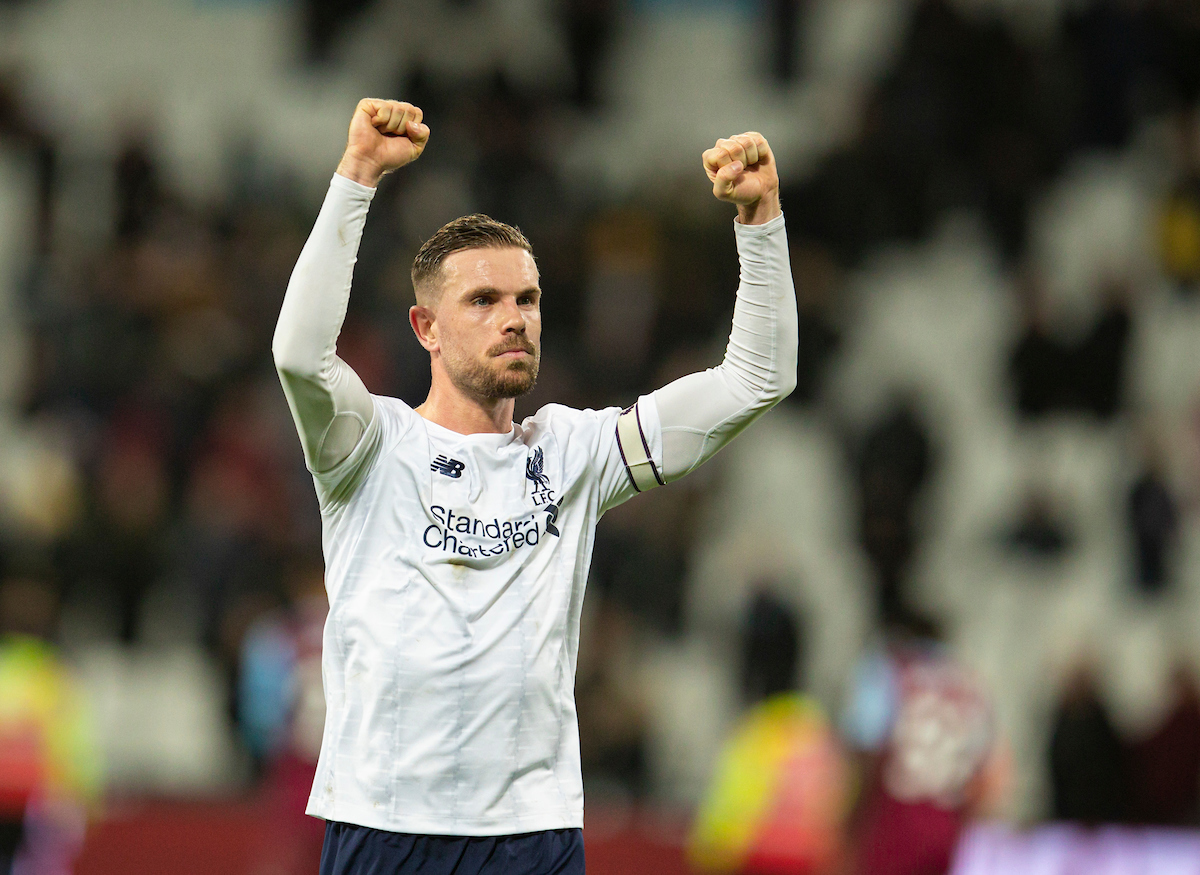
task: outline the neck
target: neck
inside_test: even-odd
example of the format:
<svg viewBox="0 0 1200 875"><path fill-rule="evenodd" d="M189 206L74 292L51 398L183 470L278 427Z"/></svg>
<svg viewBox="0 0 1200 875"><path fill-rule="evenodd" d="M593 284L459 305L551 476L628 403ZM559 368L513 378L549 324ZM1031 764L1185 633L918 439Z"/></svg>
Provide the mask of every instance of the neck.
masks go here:
<svg viewBox="0 0 1200 875"><path fill-rule="evenodd" d="M452 431L462 434L507 434L512 428L515 400L511 398L487 399L474 397L465 393L444 376L435 371L428 398L414 410L422 417Z"/></svg>

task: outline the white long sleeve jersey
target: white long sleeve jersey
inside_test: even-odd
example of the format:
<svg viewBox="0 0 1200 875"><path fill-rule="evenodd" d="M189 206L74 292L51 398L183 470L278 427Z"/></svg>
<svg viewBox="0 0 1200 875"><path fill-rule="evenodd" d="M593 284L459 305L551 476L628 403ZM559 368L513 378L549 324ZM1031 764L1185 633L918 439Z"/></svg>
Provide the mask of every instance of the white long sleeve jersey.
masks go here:
<svg viewBox="0 0 1200 875"><path fill-rule="evenodd" d="M323 639L323 679L328 713L308 814L395 832L453 835L498 835L583 826L583 797L574 688L580 614L597 521L605 510L695 468L791 390L796 375L796 311L782 216L762 226L734 225L742 271L730 341L723 365L679 380L622 409L580 410L549 404L505 434L459 434L426 420L400 400L372 395L335 353L362 230L373 191L336 175L289 285L272 349L320 500L330 609Z"/></svg>

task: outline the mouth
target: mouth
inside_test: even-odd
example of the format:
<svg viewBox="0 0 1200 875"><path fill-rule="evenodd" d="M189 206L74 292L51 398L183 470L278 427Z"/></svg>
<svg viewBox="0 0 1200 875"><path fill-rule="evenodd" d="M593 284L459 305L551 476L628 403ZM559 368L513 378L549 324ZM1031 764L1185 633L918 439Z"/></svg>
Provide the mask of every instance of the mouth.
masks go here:
<svg viewBox="0 0 1200 875"><path fill-rule="evenodd" d="M532 357L535 355L535 349L532 344L525 342L516 344L512 344L492 349L491 354L495 357L503 359L518 359L525 356Z"/></svg>

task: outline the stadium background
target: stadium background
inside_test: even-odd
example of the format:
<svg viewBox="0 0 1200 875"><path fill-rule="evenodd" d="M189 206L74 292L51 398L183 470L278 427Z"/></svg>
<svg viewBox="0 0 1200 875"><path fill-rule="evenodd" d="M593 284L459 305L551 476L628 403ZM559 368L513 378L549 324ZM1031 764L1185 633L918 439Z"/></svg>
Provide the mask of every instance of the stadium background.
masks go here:
<svg viewBox="0 0 1200 875"><path fill-rule="evenodd" d="M477 209L520 226L535 245L546 292L543 379L518 415L548 400L591 406L623 403L677 375L720 360L738 273L727 209L713 201L697 158L719 135L760 129L778 154L802 321L798 392L696 476L616 510L601 524L587 603L578 688L595 871L604 871L604 836L669 871L723 741L777 652L745 665L751 616L782 624L782 667L837 720L858 661L885 616L917 610L942 620L952 654L987 683L1012 768L999 815L1023 827L1063 816L1050 767L1051 738L1069 704L1084 700L1117 740L1124 771L1169 716L1198 714L1192 678L1200 668L1200 194L1200 14L1189 0L507 0L307 0L4 0L0 12L0 553L10 583L3 603L10 621L42 622L88 700L104 792L79 871L225 871L263 837L273 701L256 700L247 654L296 617L312 580L320 518L268 351L281 296L361 96L392 96L421 105L433 133L425 158L385 181L371 211L341 350L372 391L420 400L428 367L407 329L408 264L419 242L446 220ZM1200 793L1200 735L1187 732L1169 763ZM1154 820L1116 807L1102 821Z"/></svg>

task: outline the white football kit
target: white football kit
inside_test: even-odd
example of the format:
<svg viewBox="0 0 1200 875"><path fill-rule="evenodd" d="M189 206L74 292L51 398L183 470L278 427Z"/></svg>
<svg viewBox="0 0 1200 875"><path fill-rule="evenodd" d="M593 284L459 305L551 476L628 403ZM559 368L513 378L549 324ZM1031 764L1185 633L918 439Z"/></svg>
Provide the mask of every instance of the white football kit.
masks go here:
<svg viewBox="0 0 1200 875"><path fill-rule="evenodd" d="M371 395L335 352L361 234L374 190L335 175L317 222L292 275L272 348L320 501L330 610L323 641L323 675L328 713L308 814L395 832L447 835L501 835L583 826L583 796L574 690L580 614L597 519L610 507L693 470L795 385L796 312L783 219L735 229L742 272L730 342L722 366L683 378L638 400L630 409L580 410L549 404L505 434L459 434L426 420L400 400Z"/></svg>

